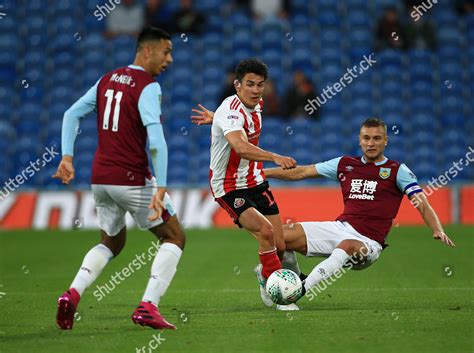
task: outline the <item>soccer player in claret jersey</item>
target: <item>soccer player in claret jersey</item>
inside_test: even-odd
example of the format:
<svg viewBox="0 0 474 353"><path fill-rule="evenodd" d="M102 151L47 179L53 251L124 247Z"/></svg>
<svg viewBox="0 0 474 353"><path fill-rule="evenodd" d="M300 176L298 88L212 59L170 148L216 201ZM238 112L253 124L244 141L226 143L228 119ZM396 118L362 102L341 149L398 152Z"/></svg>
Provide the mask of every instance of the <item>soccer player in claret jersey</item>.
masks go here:
<svg viewBox="0 0 474 353"><path fill-rule="evenodd" d="M308 178L326 177L340 182L344 203L344 211L335 221L323 222L304 222L285 225L284 234L287 252L296 251L306 256L322 256L327 258L316 266L304 281L304 288L306 292L346 266L356 269L365 269L377 260L385 246L385 241L395 218L404 195L406 195L421 214L425 222L433 230L433 237L450 246L455 245L446 234L435 212L430 205L417 181L416 177L406 165L389 159L383 153L388 142L386 126L382 119L370 118L361 125L359 140L363 155L359 157L344 156L313 165L302 166L289 170L278 168L264 170L267 177L285 180L300 180ZM294 256L294 271L301 274Z"/></svg>
<svg viewBox="0 0 474 353"><path fill-rule="evenodd" d="M285 259L284 249L283 230L278 208L262 169L263 161L271 161L285 169L293 168L297 165L294 159L266 151L258 147L259 138L262 127L262 114L264 85L267 78L267 66L254 58L240 62L236 69L236 78L234 82L236 94L226 98L214 113L200 105L201 110L193 109L198 115L192 116L192 121L198 125L212 123L211 159L210 164L210 185L212 193L218 203L239 227L243 227L257 239L259 246L258 251L261 264L256 269L262 300L268 306L274 305L264 289L267 277L282 266L280 258ZM296 304L288 306L277 306L277 310L297 310Z"/></svg>
<svg viewBox="0 0 474 353"><path fill-rule="evenodd" d="M160 239L161 245L152 264L150 278L141 302L131 317L134 323L158 329L166 328L175 329L174 325L167 322L158 311L157 305L174 277L185 241L185 236L178 221L170 198L166 191L167 167L167 148L160 119L161 115L161 87L154 79L172 63L172 43L168 34L160 29L150 27L144 29L138 37L136 55L133 65L117 69L102 76L92 88L65 112L62 131L62 159L54 177L61 179L64 184L69 184L74 177L73 150L80 119L92 111L97 110L98 145L92 167L92 191L94 196L101 235L101 243L93 247L85 256L79 270L70 287L58 300L57 323L61 329L72 329L75 311L84 292L96 279L110 260L121 252L126 240L125 216L128 211L141 229L148 229ZM156 178L151 175L146 150L147 136L149 143L149 150Z"/></svg>

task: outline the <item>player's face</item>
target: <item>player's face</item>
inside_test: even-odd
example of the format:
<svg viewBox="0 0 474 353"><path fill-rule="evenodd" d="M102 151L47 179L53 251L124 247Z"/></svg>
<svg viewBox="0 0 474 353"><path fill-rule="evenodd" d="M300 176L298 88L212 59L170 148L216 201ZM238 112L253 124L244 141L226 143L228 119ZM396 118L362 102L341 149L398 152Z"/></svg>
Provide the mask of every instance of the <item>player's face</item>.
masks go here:
<svg viewBox="0 0 474 353"><path fill-rule="evenodd" d="M163 72L167 67L167 66L173 62L172 54L172 42L169 40L161 40L157 41L151 42L148 48L148 68L153 76L157 76Z"/></svg>
<svg viewBox="0 0 474 353"><path fill-rule="evenodd" d="M236 85L236 90L239 97L245 106L252 109L258 104L262 96L264 91L265 81L264 77L252 73L245 74L240 83Z"/></svg>
<svg viewBox="0 0 474 353"><path fill-rule="evenodd" d="M360 131L360 137L359 135L360 145L363 153L365 157L368 161L377 162L382 160L385 147L387 144L388 139L384 127L378 126L380 127L362 127Z"/></svg>

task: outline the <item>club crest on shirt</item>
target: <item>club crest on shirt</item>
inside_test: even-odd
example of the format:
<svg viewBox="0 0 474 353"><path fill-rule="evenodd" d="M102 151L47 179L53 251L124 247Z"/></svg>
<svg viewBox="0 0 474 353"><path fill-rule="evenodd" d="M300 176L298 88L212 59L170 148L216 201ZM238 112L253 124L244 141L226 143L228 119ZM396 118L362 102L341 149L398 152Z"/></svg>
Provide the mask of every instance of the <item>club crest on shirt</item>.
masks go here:
<svg viewBox="0 0 474 353"><path fill-rule="evenodd" d="M228 121L228 125L230 126L234 126L236 125L239 118L240 117L233 115L229 115L231 116L227 116Z"/></svg>
<svg viewBox="0 0 474 353"><path fill-rule="evenodd" d="M391 168L380 168L379 172L379 176L383 179L386 179L390 177L391 172Z"/></svg>
<svg viewBox="0 0 474 353"><path fill-rule="evenodd" d="M239 208L244 205L245 201L245 199L241 198L236 198L234 201L234 208Z"/></svg>

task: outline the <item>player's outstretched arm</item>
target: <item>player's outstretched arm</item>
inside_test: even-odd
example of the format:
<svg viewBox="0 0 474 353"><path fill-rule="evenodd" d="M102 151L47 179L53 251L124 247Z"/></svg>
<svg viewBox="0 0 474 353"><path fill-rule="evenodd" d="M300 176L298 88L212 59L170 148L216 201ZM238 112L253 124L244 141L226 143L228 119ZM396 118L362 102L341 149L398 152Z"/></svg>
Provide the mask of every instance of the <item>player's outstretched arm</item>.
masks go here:
<svg viewBox="0 0 474 353"><path fill-rule="evenodd" d="M193 107L192 111L198 115L192 115L191 117L192 123L193 123L199 126L202 125L208 124L212 124L214 113L206 108L202 105L198 104L199 109L194 109Z"/></svg>
<svg viewBox="0 0 474 353"><path fill-rule="evenodd" d="M230 145L235 152L242 158L252 161L271 161L285 169L296 168L296 162L293 158L279 155L262 149L248 142L247 137L242 130L238 130L227 133L225 136Z"/></svg>
<svg viewBox="0 0 474 353"><path fill-rule="evenodd" d="M444 231L441 223L436 213L431 206L428 201L425 195L421 192L419 193L413 194L410 198L411 203L418 209L423 218L425 223L433 230L433 238L441 241L447 245L451 246L455 246L452 240L446 235Z"/></svg>
<svg viewBox="0 0 474 353"><path fill-rule="evenodd" d="M297 166L296 168L290 169L277 168L263 169L264 173L267 178L272 178L284 180L293 181L301 180L309 178L315 178L321 176L317 172L314 165L306 165L304 166Z"/></svg>

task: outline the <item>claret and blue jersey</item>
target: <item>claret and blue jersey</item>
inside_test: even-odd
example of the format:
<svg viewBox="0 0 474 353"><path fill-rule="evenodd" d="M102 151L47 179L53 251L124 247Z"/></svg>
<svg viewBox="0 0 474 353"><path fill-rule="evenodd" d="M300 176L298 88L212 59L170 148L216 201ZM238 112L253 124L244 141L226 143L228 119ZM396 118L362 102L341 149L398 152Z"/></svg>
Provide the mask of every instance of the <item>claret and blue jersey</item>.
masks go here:
<svg viewBox="0 0 474 353"><path fill-rule="evenodd" d="M315 164L316 171L320 175L339 182L343 196L344 204L344 212L336 219L348 222L360 233L383 244L399 209L403 195L411 196L422 191L414 174L406 165L386 158L378 163L367 162L364 156L360 157L343 156L324 162Z"/></svg>
<svg viewBox="0 0 474 353"><path fill-rule="evenodd" d="M148 136L150 150L157 150L156 154L151 153L151 159L157 179L157 186L166 187L167 167L167 148L161 123L161 87L141 66L130 65L110 72L101 77L92 88L65 112L63 123L62 144L62 155L73 155L74 149L74 143L77 133L80 119L95 109L97 112L98 146L94 159L92 170L92 184L121 185L140 186L145 185L145 179L151 178L146 150L146 141Z"/></svg>

